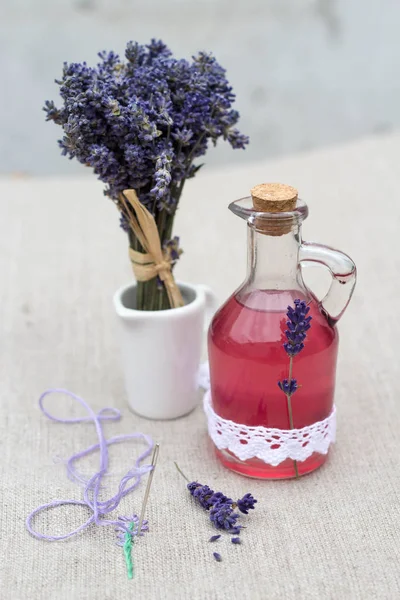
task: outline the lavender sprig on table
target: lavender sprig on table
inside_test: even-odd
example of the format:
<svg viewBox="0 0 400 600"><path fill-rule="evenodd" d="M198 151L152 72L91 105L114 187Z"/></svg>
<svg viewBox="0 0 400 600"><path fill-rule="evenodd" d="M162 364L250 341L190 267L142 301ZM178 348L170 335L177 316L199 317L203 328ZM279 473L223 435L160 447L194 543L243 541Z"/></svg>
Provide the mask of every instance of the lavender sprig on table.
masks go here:
<svg viewBox="0 0 400 600"><path fill-rule="evenodd" d="M247 515L249 511L254 509L257 501L250 493L246 493L243 497L235 501L230 498L221 492L216 492L208 486L195 481L190 482L175 461L175 465L180 474L188 481L187 488L192 496L198 504L208 512L210 520L217 529L225 531L236 536L240 534L242 526L236 523L240 516L239 512L235 512L236 508L242 513ZM209 542L217 542L221 536L219 533L209 538ZM240 544L240 537L233 537L231 540L233 544ZM219 553L213 553L217 561L221 560ZM218 554L219 560L215 555Z"/></svg>
<svg viewBox="0 0 400 600"><path fill-rule="evenodd" d="M286 352L289 357L289 377L277 382L279 387L286 395L289 417L290 429L294 428L291 398L298 388L297 380L292 377L293 365L293 360L304 348L304 343L306 339L308 330L310 329L312 317L307 316L310 310L305 301L298 299L294 299L294 307L288 305L287 312L287 328L285 335L287 340L283 345ZM293 460L296 478L299 476L297 462Z"/></svg>
<svg viewBox="0 0 400 600"><path fill-rule="evenodd" d="M243 498L239 499L235 502L226 496L221 492L214 492L209 486L201 484L197 482L191 482L187 484L188 490L197 502L205 509L209 511L210 519L214 526L218 529L223 529L229 532L237 534L240 532L241 526L235 523L239 517L239 513L234 512L236 508L246 515L250 509L254 509L257 501L249 492Z"/></svg>

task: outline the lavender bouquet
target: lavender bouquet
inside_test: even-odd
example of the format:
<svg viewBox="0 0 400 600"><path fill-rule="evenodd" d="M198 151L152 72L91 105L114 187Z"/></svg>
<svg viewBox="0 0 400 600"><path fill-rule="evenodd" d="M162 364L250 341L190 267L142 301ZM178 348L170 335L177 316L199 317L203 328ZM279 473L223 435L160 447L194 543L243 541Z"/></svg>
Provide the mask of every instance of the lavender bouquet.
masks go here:
<svg viewBox="0 0 400 600"><path fill-rule="evenodd" d="M132 228L128 204L120 201L122 192L127 189L134 189L140 201L154 217L164 251L173 266L180 255L179 238L173 236L173 222L186 179L193 177L202 166L194 161L206 153L210 140L215 145L221 136L235 149L245 147L249 140L234 127L240 115L231 107L235 97L225 75L225 71L211 55L201 52L190 61L174 58L164 42L153 40L147 45L128 42L124 61L114 52L99 52L100 63L91 68L85 63L65 63L61 80L56 80L63 103L60 109L51 101L46 101L44 109L48 120L52 120L63 128L63 137L59 142L63 154L93 168L99 179L106 184L105 194L113 200L121 212L120 226L128 233L130 248L143 253L143 249ZM155 277L147 281L137 281L137 308L143 310L156 310L170 307L165 287L159 278Z"/></svg>

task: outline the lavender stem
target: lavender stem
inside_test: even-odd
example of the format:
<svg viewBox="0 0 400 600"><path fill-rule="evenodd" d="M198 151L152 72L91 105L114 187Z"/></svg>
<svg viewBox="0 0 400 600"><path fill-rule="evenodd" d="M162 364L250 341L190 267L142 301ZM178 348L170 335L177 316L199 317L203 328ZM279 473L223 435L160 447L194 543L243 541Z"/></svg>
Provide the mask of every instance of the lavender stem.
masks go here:
<svg viewBox="0 0 400 600"><path fill-rule="evenodd" d="M177 463L177 462L174 461L175 466L178 471L185 480L189 482L190 481L180 468Z"/></svg>
<svg viewBox="0 0 400 600"><path fill-rule="evenodd" d="M286 395L288 408L289 418L290 429L294 429L293 418L292 408L291 401L291 397L290 393ZM289 373L288 377L289 385L289 390L292 379L293 361L293 356L290 356L289 367ZM295 473L296 478L299 478L299 474L298 470L297 461L293 459L293 462Z"/></svg>

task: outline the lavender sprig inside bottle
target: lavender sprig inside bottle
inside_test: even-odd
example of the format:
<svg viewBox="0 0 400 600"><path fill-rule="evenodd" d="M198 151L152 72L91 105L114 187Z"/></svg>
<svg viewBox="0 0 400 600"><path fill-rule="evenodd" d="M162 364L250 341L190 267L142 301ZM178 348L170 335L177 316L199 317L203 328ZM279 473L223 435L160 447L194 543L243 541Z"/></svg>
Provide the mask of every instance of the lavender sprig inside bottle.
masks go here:
<svg viewBox="0 0 400 600"><path fill-rule="evenodd" d="M294 307L288 305L287 312L287 329L285 333L287 341L283 345L286 352L289 357L289 372L288 377L278 382L278 386L286 396L289 419L290 429L294 428L293 414L292 409L291 398L298 388L298 380L292 377L293 369L293 360L304 348L304 343L306 339L308 330L310 329L312 317L307 316L310 310L305 301L298 299L294 299ZM296 479L299 475L297 461L293 461Z"/></svg>

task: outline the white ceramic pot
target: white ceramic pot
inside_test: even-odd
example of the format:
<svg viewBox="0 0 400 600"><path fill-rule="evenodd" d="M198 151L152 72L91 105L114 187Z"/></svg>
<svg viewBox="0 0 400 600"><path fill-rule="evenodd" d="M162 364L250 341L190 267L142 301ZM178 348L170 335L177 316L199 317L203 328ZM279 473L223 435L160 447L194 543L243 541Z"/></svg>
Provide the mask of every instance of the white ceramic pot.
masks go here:
<svg viewBox="0 0 400 600"><path fill-rule="evenodd" d="M162 311L140 311L133 308L136 304L136 285L128 285L119 289L114 296L114 303L119 323L123 367L129 406L137 414L152 419L173 419L189 413L198 404L198 372L202 351L204 334L211 318L217 307L216 297L207 286L178 283L186 306Z"/></svg>

